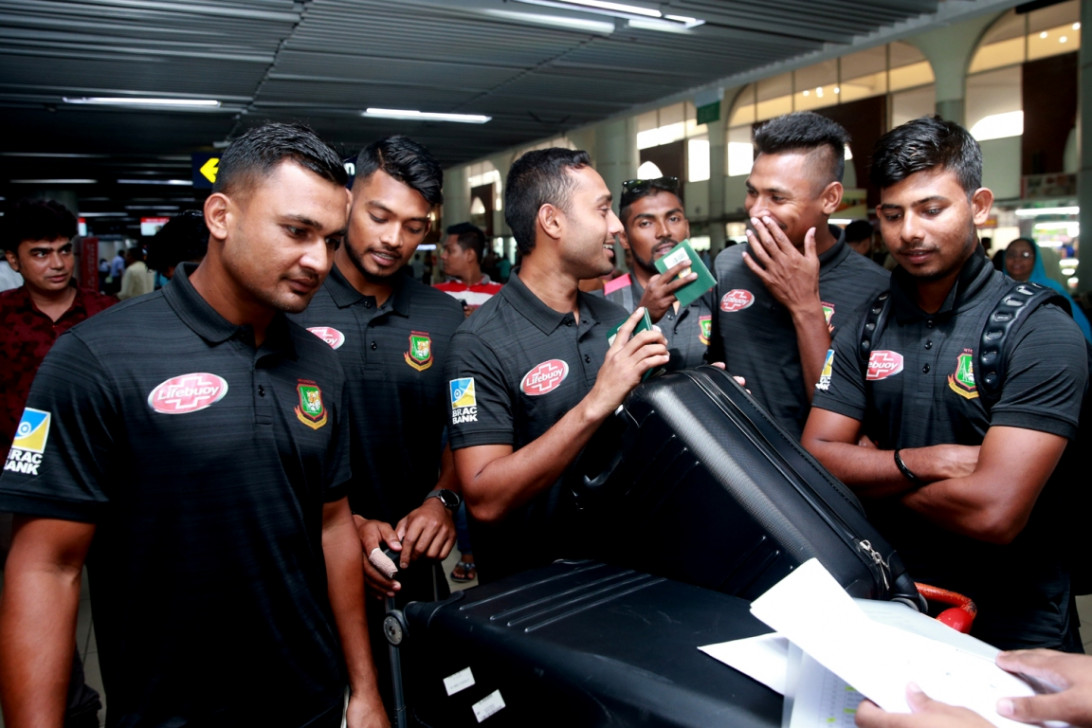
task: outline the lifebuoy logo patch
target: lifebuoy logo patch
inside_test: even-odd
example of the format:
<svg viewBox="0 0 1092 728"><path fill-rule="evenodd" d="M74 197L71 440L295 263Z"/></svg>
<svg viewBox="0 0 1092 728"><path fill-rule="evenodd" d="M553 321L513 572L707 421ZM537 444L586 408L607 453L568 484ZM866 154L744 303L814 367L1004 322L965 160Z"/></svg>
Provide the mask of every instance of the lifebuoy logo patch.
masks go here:
<svg viewBox="0 0 1092 728"><path fill-rule="evenodd" d="M903 370L903 356L896 352L888 350L878 350L872 352L869 358L866 376L866 380L871 381L881 380L899 373Z"/></svg>
<svg viewBox="0 0 1092 728"><path fill-rule="evenodd" d="M540 363L525 374L521 381L520 388L524 393L530 396L539 396L550 392L559 387L569 373L569 367L566 361L554 359Z"/></svg>
<svg viewBox="0 0 1092 728"><path fill-rule="evenodd" d="M228 393L228 382L219 376L211 373L190 373L166 380L155 387L148 396L147 403L155 411L167 415L186 414L206 409L222 399Z"/></svg>
<svg viewBox="0 0 1092 728"><path fill-rule="evenodd" d="M755 298L752 293L744 289L734 289L724 294L720 301L720 309L725 312L736 312L750 307L754 302Z"/></svg>
<svg viewBox="0 0 1092 728"><path fill-rule="evenodd" d="M335 328L326 326L309 327L307 330L325 342L333 349L339 349L345 342L345 335L340 331Z"/></svg>

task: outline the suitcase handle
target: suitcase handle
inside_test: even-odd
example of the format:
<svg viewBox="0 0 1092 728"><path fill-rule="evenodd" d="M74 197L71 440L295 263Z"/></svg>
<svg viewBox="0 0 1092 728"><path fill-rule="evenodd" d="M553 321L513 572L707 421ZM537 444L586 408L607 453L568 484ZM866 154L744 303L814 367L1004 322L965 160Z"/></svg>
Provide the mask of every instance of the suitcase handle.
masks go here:
<svg viewBox="0 0 1092 728"><path fill-rule="evenodd" d="M937 620L962 633L969 633L974 620L977 614L977 606L969 597L949 590L918 582L914 582L920 594L928 600L951 606L938 614Z"/></svg>

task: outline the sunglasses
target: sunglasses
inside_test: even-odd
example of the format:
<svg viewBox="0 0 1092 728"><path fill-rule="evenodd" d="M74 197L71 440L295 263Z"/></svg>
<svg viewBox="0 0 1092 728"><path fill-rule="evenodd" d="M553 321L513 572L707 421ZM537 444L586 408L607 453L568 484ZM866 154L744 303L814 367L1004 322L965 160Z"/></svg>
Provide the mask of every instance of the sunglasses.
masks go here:
<svg viewBox="0 0 1092 728"><path fill-rule="evenodd" d="M661 190L670 192L677 195L679 188L679 181L677 177L670 176L651 179L633 179L622 182L622 192L620 204L624 207L653 190Z"/></svg>

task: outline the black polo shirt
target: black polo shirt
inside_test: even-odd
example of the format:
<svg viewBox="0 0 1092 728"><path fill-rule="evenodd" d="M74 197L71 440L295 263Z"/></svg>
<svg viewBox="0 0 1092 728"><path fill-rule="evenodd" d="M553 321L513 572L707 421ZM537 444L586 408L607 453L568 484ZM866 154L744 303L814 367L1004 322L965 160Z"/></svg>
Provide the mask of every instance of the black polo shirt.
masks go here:
<svg viewBox="0 0 1092 728"><path fill-rule="evenodd" d="M452 339L452 350L446 369L450 390L450 438L452 449L501 443L519 449L542 435L585 397L594 384L608 348L607 334L627 317L626 311L603 298L579 293L579 324L570 313L557 312L539 300L514 273L502 290L465 321ZM481 577L487 581L549 562L563 555L572 541L560 481L496 524L473 523L472 539Z"/></svg>
<svg viewBox="0 0 1092 728"><path fill-rule="evenodd" d="M667 340L671 358L666 370L674 370L695 367L705 363L705 357L710 340L712 320L709 296L701 296L676 312L672 305L656 324ZM608 293L597 291L592 293L603 296L631 313L638 305L645 291L632 274L626 274L625 278L630 283Z"/></svg>
<svg viewBox="0 0 1092 728"><path fill-rule="evenodd" d="M393 524L422 503L425 496L436 486L440 466L443 427L447 418L447 388L443 370L451 337L465 318L460 303L447 294L404 276L396 276L393 294L378 308L375 298L358 292L335 267L304 313L293 316L294 320L327 342L336 351L346 374L352 416L351 455L353 479L349 494L353 512Z"/></svg>
<svg viewBox="0 0 1092 728"><path fill-rule="evenodd" d="M892 277L892 308L886 324L874 340L869 362L857 355L863 321L846 321L834 341L832 370L818 385L813 405L863 422L863 431L883 449L906 448L943 444L980 445L990 425L1031 429L1073 438L1088 371L1083 337L1070 316L1051 304L1037 309L1013 335L1017 338L1006 347L1011 353L1001 396L987 413L974 384L973 359L986 318L1011 283L982 256L975 254L966 265L939 312L926 314L914 302L914 279L898 268ZM992 545L945 531L904 507L894 498L866 503L872 520L899 551L915 579L970 595L981 609L972 633L1001 648L1059 647L1071 625L1068 576L1063 570L1042 497L1033 512L1030 524L1011 545Z"/></svg>
<svg viewBox="0 0 1092 728"><path fill-rule="evenodd" d="M746 265L742 257L749 245L730 246L718 255L715 264L716 277L713 336L709 356L712 361L724 361L728 373L745 377L747 389L793 437L800 438L809 410L808 391L815 383L804 381L795 329L790 312L774 298L762 282ZM820 255L819 293L832 335L850 313L874 300L877 294L888 288L889 273L845 244L843 231L831 225L830 230L837 238L835 245Z"/></svg>
<svg viewBox="0 0 1092 728"><path fill-rule="evenodd" d="M22 433L12 447L27 459L13 465L10 455L0 483L0 510L96 524L88 560L96 634L112 725L301 725L340 702L345 679L339 642L328 601L321 538L323 504L343 497L349 473L343 373L330 347L281 316L275 318L261 347L255 349L251 329L230 324L201 299L182 268L165 289L116 306L62 334L44 361L28 398Z"/></svg>

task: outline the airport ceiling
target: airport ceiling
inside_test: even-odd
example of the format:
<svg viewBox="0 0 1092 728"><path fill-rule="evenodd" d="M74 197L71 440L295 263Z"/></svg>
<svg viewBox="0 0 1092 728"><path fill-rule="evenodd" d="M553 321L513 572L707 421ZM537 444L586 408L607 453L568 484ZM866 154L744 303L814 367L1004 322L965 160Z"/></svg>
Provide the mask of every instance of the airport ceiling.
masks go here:
<svg viewBox="0 0 1092 728"><path fill-rule="evenodd" d="M191 154L214 150L246 129L267 120L304 120L347 158L369 142L392 133L405 133L427 144L446 168L668 99L692 99L695 90L748 81L825 54L830 57L959 18L1016 5L1005 0L781 0L774 2L719 0L625 0L663 14L703 19L705 23L679 33L643 28L641 21L509 0L0 0L0 195L10 198L45 188L76 190L81 213L128 212L130 220L114 219L117 229L134 226L136 217L198 205L204 195L185 185L119 184L117 180L191 180ZM220 107L202 111L134 107L125 109L65 102L88 97L215 99ZM479 125L362 118L367 107L491 115L492 121ZM600 23L596 28L576 29L542 24L559 17ZM95 184L14 182L15 180L96 180Z"/></svg>

